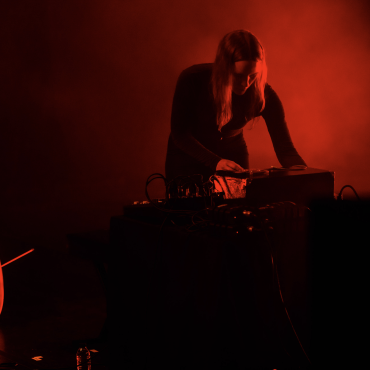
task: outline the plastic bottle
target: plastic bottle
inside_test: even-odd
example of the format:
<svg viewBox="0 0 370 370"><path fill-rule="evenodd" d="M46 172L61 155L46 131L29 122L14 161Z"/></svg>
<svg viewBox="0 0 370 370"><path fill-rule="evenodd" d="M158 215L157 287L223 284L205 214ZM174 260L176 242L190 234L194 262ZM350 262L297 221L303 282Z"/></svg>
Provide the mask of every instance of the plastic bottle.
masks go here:
<svg viewBox="0 0 370 370"><path fill-rule="evenodd" d="M76 354L77 366L77 370L91 370L91 357L90 352L86 345L82 344L78 349Z"/></svg>

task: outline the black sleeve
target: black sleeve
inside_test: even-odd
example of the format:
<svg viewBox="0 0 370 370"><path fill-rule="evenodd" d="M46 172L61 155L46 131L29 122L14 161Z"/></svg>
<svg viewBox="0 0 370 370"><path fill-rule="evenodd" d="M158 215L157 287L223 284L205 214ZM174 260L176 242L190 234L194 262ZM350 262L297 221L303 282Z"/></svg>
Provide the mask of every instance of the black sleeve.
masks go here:
<svg viewBox="0 0 370 370"><path fill-rule="evenodd" d="M305 165L307 166L303 159L299 155L292 142L285 118L284 108L276 92L266 83L265 94L265 101L266 99L265 107L261 114L265 121L272 141L275 152L280 163L284 167L289 167L295 165Z"/></svg>
<svg viewBox="0 0 370 370"><path fill-rule="evenodd" d="M171 136L177 147L203 164L215 170L217 164L222 158L206 148L193 136L192 131L193 125L197 123L196 114L196 105L201 96L199 96L199 86L195 74L188 74L185 69L180 75L176 87L173 100L171 118Z"/></svg>

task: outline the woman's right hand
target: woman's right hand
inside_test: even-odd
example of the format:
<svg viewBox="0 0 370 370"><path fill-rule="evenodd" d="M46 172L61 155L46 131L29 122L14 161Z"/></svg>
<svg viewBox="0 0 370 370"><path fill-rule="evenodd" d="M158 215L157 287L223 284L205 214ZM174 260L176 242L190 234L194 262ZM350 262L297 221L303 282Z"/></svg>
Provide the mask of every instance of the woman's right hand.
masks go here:
<svg viewBox="0 0 370 370"><path fill-rule="evenodd" d="M236 163L230 160L225 159L221 159L218 163L216 167L216 171L226 171L241 172L245 172L246 170Z"/></svg>

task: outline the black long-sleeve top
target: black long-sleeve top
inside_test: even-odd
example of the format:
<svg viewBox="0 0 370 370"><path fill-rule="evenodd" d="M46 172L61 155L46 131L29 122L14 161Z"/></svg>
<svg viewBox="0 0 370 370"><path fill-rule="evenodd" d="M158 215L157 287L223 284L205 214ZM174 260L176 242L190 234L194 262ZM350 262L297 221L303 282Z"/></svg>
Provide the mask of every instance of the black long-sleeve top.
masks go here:
<svg viewBox="0 0 370 370"><path fill-rule="evenodd" d="M243 136L243 128L247 123L244 106L250 98L248 91L240 96L232 93L232 119L218 131L216 115L216 107L213 100L211 82L212 64L199 64L186 69L180 74L174 94L171 118L171 131L168 143L166 162L166 177L170 179L180 175L189 175L199 173L206 177L211 175L215 172L217 164L222 158L232 160L245 168L249 168L247 148ZM283 167L287 167L295 165L306 165L295 149L290 136L285 118L283 106L278 96L268 83L265 87L265 107L260 114L265 120L278 160Z"/></svg>

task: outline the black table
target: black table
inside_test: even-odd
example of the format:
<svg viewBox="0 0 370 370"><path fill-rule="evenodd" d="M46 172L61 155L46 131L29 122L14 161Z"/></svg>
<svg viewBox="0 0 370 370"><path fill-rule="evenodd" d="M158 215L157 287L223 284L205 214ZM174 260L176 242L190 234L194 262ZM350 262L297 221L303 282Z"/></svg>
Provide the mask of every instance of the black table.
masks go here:
<svg viewBox="0 0 370 370"><path fill-rule="evenodd" d="M110 251L108 258L110 284L109 289L112 343L120 349L124 360L140 369L157 365L163 368L242 368L239 366L253 366L270 368L282 366L293 366L305 360L285 312L277 286L277 280L273 273L270 250L274 247L274 261L278 268L281 291L295 329L304 348L309 354L310 338L310 287L309 264L306 228L277 233L269 241L264 233L252 232L234 238L226 237L216 227L190 233L182 226L144 222L122 216L111 217L110 232Z"/></svg>

